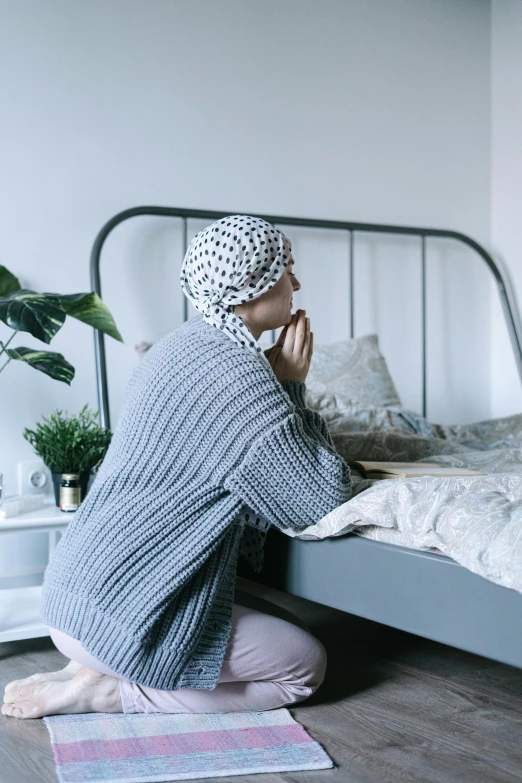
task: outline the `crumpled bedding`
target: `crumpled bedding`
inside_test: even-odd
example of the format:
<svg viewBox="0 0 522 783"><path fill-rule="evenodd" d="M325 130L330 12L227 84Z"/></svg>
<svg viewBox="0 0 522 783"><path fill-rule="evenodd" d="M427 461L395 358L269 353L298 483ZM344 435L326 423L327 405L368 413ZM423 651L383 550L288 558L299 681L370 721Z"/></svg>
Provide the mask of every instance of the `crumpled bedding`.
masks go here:
<svg viewBox="0 0 522 783"><path fill-rule="evenodd" d="M435 425L416 413L397 407L389 408L322 408L315 398L313 407L325 417L337 450L344 458L386 461L423 461L478 470L488 475L469 477L428 477L372 481L364 479L352 470L354 494L351 500L335 509L314 525L297 534L289 529L284 531L290 536L313 540L353 533L376 540L444 554L474 572L498 584L522 592L522 414L463 425Z"/></svg>

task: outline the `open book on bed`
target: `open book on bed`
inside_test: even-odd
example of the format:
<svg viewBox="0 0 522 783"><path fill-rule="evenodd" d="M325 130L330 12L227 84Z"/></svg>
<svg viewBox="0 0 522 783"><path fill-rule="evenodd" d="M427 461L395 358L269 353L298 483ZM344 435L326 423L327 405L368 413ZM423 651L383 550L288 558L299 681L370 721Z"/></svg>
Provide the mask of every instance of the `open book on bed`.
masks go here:
<svg viewBox="0 0 522 783"><path fill-rule="evenodd" d="M463 468L448 466L441 466L433 463L395 462L359 461L347 460L349 466L353 468L362 474L364 478L373 479L410 478L424 476L436 476L440 477L455 476L468 476L485 475L480 472Z"/></svg>

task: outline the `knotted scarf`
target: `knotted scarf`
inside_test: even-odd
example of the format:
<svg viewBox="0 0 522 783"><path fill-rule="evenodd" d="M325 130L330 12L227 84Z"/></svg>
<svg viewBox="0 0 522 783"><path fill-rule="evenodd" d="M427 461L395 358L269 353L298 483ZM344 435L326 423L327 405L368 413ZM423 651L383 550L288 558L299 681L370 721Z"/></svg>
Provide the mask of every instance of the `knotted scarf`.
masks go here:
<svg viewBox="0 0 522 783"><path fill-rule="evenodd" d="M235 306L257 298L272 288L278 281L290 260L291 244L288 238L271 224L261 219L245 215L232 215L217 221L197 234L190 243L181 268L180 280L182 289L195 308L204 315L204 320L215 327L221 329L234 341L259 355L260 359L269 364L263 350L251 332L247 324L235 311Z"/></svg>

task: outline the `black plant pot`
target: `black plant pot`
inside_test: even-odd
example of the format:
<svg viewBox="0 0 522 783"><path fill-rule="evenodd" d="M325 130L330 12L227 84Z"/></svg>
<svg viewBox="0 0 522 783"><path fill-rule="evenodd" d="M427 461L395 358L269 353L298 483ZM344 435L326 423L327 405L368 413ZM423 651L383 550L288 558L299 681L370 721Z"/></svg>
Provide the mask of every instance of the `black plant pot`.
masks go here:
<svg viewBox="0 0 522 783"><path fill-rule="evenodd" d="M80 491L81 502L83 501L88 491L89 482L91 475L91 471L88 471L80 473L80 483L81 493ZM54 489L55 503L59 507L60 503L59 499L60 495L60 488L62 481L62 474L52 473L52 477Z"/></svg>

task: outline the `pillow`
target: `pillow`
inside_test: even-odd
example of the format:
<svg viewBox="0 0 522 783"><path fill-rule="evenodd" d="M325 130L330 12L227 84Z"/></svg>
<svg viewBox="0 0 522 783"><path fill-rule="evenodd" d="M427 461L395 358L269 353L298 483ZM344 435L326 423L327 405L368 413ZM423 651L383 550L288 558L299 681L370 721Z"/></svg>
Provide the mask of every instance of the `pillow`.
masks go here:
<svg viewBox="0 0 522 783"><path fill-rule="evenodd" d="M325 345L315 346L306 382L306 400L309 407L320 412L328 417L359 408L401 406L400 399L384 358L379 350L377 334L372 334Z"/></svg>

